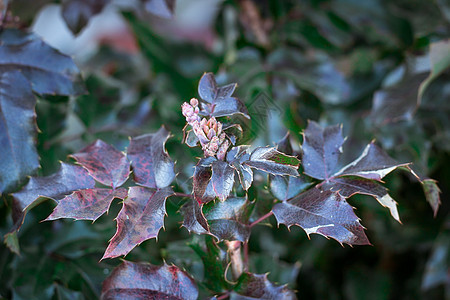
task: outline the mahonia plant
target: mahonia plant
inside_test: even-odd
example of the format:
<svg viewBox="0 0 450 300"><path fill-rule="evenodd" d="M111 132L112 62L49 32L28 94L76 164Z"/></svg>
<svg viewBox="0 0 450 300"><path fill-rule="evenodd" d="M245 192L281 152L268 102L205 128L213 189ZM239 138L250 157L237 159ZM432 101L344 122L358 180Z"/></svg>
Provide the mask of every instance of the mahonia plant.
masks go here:
<svg viewBox="0 0 450 300"><path fill-rule="evenodd" d="M400 167L413 173L405 163L397 163L372 141L357 159L346 165L341 164L344 140L341 125L323 127L311 120L303 133L301 153L294 153L288 135L274 147L256 147L238 144L242 126L228 123L229 117L238 114L249 119L249 114L242 101L232 96L237 84L218 86L212 73L205 73L200 81L198 91L200 100L193 98L181 105L181 112L186 119L184 142L190 147L201 147L204 154L194 168L192 194L175 193L170 185L175 177L174 164L164 147L170 134L163 126L155 133L132 138L125 154L100 139L71 156L78 164L61 163L61 168L56 174L45 177L32 177L21 191L13 194L15 210L22 214L22 221L26 212L45 198L50 198L58 203L46 220L72 218L76 220L96 220L107 211L115 198L122 199L122 208L116 217L117 231L110 241L102 259L125 256L135 247L144 241L156 237L164 224L166 199L172 196L188 198L180 210L184 217L183 226L191 232L205 235L205 246L191 244L192 249L200 256L207 271L201 285L218 299L295 299L295 294L285 286L278 286L270 282L265 275L251 273L240 251L248 251L248 247L240 247L248 242L252 227L273 215L279 224L300 226L308 235L316 233L348 245L370 245L359 219L346 199L356 194L370 195L388 209L395 220L400 221L397 205L383 185L382 179L390 172ZM187 272L173 265L154 266L149 264L125 261L103 282L102 299L115 299L127 297L147 298L196 299L199 294L197 284ZM253 212L257 199L250 202L246 194L254 180L254 172L268 173L270 190L276 201L265 215L254 217ZM127 189L122 187L131 175L134 183ZM231 264L232 280L227 279L227 268ZM224 255L221 245L226 245L228 255Z"/></svg>

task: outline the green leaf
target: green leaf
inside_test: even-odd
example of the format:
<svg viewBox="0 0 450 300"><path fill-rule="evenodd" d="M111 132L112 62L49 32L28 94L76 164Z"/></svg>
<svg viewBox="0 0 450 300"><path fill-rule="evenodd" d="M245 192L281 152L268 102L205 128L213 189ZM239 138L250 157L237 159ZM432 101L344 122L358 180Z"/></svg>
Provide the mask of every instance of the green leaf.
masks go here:
<svg viewBox="0 0 450 300"><path fill-rule="evenodd" d="M430 44L430 52L431 70L430 74L426 80L421 83L418 93L418 98L420 104L425 91L432 81L440 75L446 70L450 68L450 40L445 40Z"/></svg>
<svg viewBox="0 0 450 300"><path fill-rule="evenodd" d="M429 203L433 211L434 217L436 217L440 204L441 204L440 195L441 192L438 186L436 181L432 179L426 179L422 181L421 182L426 198L427 202Z"/></svg>

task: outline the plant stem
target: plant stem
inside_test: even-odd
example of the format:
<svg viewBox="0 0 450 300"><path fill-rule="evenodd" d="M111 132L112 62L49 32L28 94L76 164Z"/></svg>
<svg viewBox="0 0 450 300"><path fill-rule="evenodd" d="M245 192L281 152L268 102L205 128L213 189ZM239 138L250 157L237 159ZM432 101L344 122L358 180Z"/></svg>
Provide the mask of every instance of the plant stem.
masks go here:
<svg viewBox="0 0 450 300"><path fill-rule="evenodd" d="M269 217L273 215L273 212L271 211L269 212L250 224L250 228L261 222Z"/></svg>
<svg viewBox="0 0 450 300"><path fill-rule="evenodd" d="M227 292L215 298L218 300L222 300L225 299L229 297L229 292Z"/></svg>
<svg viewBox="0 0 450 300"><path fill-rule="evenodd" d="M243 249L244 255L243 253L244 258L243 262L244 266L244 271L249 271L249 253L248 242L244 242L243 245Z"/></svg>
<svg viewBox="0 0 450 300"><path fill-rule="evenodd" d="M241 252L241 242L239 241L226 241L225 244L227 245L228 251L230 257L232 272L233 278L236 280L240 276L243 271L243 262Z"/></svg>

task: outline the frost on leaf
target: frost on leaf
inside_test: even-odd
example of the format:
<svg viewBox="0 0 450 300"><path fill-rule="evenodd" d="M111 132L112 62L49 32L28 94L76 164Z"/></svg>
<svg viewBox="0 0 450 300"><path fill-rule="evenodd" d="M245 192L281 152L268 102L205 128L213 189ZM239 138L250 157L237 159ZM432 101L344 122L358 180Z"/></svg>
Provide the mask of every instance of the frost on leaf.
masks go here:
<svg viewBox="0 0 450 300"><path fill-rule="evenodd" d="M92 177L102 184L115 188L121 186L128 178L130 171L130 164L125 154L117 150L112 146L100 140L98 140L77 153L70 155L72 157L91 174Z"/></svg>
<svg viewBox="0 0 450 300"><path fill-rule="evenodd" d="M166 213L165 206L167 197L173 194L172 188L168 187L161 189L153 189L142 187L129 187L128 195L123 202L123 206L116 219L117 223L117 230L110 242L102 259L115 257L128 254L134 247L149 239L157 237L159 231L164 225L164 217Z"/></svg>
<svg viewBox="0 0 450 300"><path fill-rule="evenodd" d="M146 263L135 263L127 261L123 261L123 263L113 270L111 274L103 283L101 297L102 300L118 299L179 299L194 300L198 298L198 291L194 280L185 272L173 265L167 265L157 266Z"/></svg>
<svg viewBox="0 0 450 300"><path fill-rule="evenodd" d="M286 202L276 204L273 208L273 212L278 222L284 224L289 227L293 225L299 226L306 232L308 236L313 233L320 234L328 238L332 238L342 244L357 245L365 245L370 244L364 232L363 226L359 223L359 219L355 214L352 208L339 193L330 191L322 191L316 188L313 188L301 194Z"/></svg>
<svg viewBox="0 0 450 300"><path fill-rule="evenodd" d="M169 136L169 132L162 126L156 133L139 136L131 139L127 152L128 158L130 159L133 170L134 181L140 185L151 188L163 188L169 186L175 177L174 164L165 150L164 146Z"/></svg>

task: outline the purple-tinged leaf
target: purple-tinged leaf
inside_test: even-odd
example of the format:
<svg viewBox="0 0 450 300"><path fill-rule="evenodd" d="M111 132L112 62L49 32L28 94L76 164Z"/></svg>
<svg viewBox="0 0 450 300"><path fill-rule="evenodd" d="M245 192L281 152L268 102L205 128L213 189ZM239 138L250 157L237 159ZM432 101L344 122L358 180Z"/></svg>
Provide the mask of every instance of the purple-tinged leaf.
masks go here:
<svg viewBox="0 0 450 300"><path fill-rule="evenodd" d="M213 157L208 157L200 160L195 167L193 178L193 190L194 198L200 203L206 203L216 198L216 194L213 188L211 180L212 172L211 166L214 161L218 161Z"/></svg>
<svg viewBox="0 0 450 300"><path fill-rule="evenodd" d="M248 113L248 111L245 105L238 98L234 97L230 97L228 98L219 100L219 99L213 104L215 104L214 109L211 115L215 117L220 117L232 115L236 113L239 113L248 118L249 118Z"/></svg>
<svg viewBox="0 0 450 300"><path fill-rule="evenodd" d="M214 76L212 73L205 73L201 78L199 82L198 88L198 92L201 99L209 103L213 103L215 101L218 87Z"/></svg>
<svg viewBox="0 0 450 300"><path fill-rule="evenodd" d="M426 179L421 182L426 198L427 201L430 205L433 211L434 217L436 217L440 204L441 204L440 195L441 192L435 180L431 179Z"/></svg>
<svg viewBox="0 0 450 300"><path fill-rule="evenodd" d="M395 169L401 166L407 166L409 163L398 163L390 157L380 148L373 143L370 143L364 150L362 154L355 160L343 168L335 174L335 176L346 175L352 175L362 177L369 179L380 181L382 178Z"/></svg>
<svg viewBox="0 0 450 300"><path fill-rule="evenodd" d="M303 151L302 162L305 174L311 177L322 180L330 178L337 170L339 158L342 152L342 144L344 143L344 139L342 135L342 129L340 125L326 127L325 129L315 122L310 121L304 133L304 141L302 147Z"/></svg>
<svg viewBox="0 0 450 300"><path fill-rule="evenodd" d="M3 72L0 71L0 143L1 147L0 162L0 194L11 192L29 175L35 172L39 166L39 160L34 141L37 131L36 122L35 124L36 116L34 109L36 100L32 92L30 84L20 71Z"/></svg>
<svg viewBox="0 0 450 300"><path fill-rule="evenodd" d="M347 176L341 177L333 178L326 182L321 185L321 190L330 190L336 192L338 191L343 197L348 198L356 194L363 194L368 195L373 197L384 207L388 208L393 218L399 222L400 222L399 214L397 208L397 204L393 198L388 194L388 190L377 182L375 181L358 177Z"/></svg>
<svg viewBox="0 0 450 300"><path fill-rule="evenodd" d="M170 266L166 264L161 266L157 266L146 263L135 263L127 261L123 261L123 263L113 270L103 283L101 297L102 300L124 299L162 299L179 300L183 299L190 300L194 300L198 298L198 291L194 280L184 271L173 265Z"/></svg>
<svg viewBox="0 0 450 300"><path fill-rule="evenodd" d="M294 292L288 289L286 285L280 286L275 285L269 281L266 274L255 274L247 272L244 272L239 278L234 290L230 295L230 299L234 300L265 299L290 300L297 299Z"/></svg>
<svg viewBox="0 0 450 300"><path fill-rule="evenodd" d="M78 34L88 23L91 18L102 11L104 7L108 4L109 0L67 0L62 3L62 15L66 24L73 34Z"/></svg>
<svg viewBox="0 0 450 300"><path fill-rule="evenodd" d="M122 185L127 180L130 173L130 164L125 154L119 151L112 146L100 140L96 141L79 152L71 155L75 160L89 172L91 176L99 182L114 189Z"/></svg>
<svg viewBox="0 0 450 300"><path fill-rule="evenodd" d="M79 166L63 163L61 163L61 167L57 173L44 177L31 177L27 185L20 191L13 194L14 200L23 212L26 209L38 198L43 197L58 200L62 199L66 195L76 190L93 188L95 186L95 182L85 169Z"/></svg>
<svg viewBox="0 0 450 300"><path fill-rule="evenodd" d="M203 207L203 212L209 224L209 228L212 235L215 236L220 240L238 240L242 242L247 242L250 235L250 228L248 225L249 218L255 204L250 202L245 198L239 198L228 198L225 202L218 201L206 203Z"/></svg>
<svg viewBox="0 0 450 300"><path fill-rule="evenodd" d="M213 188L216 195L221 201L225 201L228 196L233 188L234 180L234 170L228 163L223 161L219 160L212 162L212 168L211 183Z"/></svg>
<svg viewBox="0 0 450 300"><path fill-rule="evenodd" d="M174 164L165 150L164 146L169 136L169 132L162 126L156 133L144 135L131 139L127 154L133 168L134 179L137 184L151 188L163 188L169 186L175 177Z"/></svg>
<svg viewBox="0 0 450 300"><path fill-rule="evenodd" d="M128 196L123 202L123 206L116 219L117 223L117 230L106 250L102 259L108 258L112 258L127 254L136 246L146 240L157 237L159 231L164 225L164 217L166 213L165 207L166 199L174 193L170 187L166 187L162 189L151 189L143 187L129 187Z"/></svg>
<svg viewBox="0 0 450 300"><path fill-rule="evenodd" d="M205 217L202 211L203 204L201 205L194 199L190 199L180 210L184 217L182 226L186 228L189 232L193 232L197 234L210 234L209 226Z"/></svg>
<svg viewBox="0 0 450 300"><path fill-rule="evenodd" d="M144 5L144 9L148 12L160 17L168 19L172 18L174 13L175 5L175 0L140 0L142 1Z"/></svg>
<svg viewBox="0 0 450 300"><path fill-rule="evenodd" d="M289 227L293 225L296 225L304 229L308 236L313 233L320 234L328 238L333 238L341 244L358 245L366 245L370 244L359 221L352 208L339 193L330 191L322 191L316 188L313 188L301 194L300 194L289 201L276 204L273 208L273 212L279 224L282 223Z"/></svg>
<svg viewBox="0 0 450 300"><path fill-rule="evenodd" d="M237 113L241 114L247 118L249 118L247 109L243 103L237 98L232 96L237 84L230 84L222 87L218 87L215 79L213 73L205 73L201 78L199 83L198 90L199 95L202 100L208 103L212 106L210 111L207 110L202 113L212 116L219 117L232 115Z"/></svg>
<svg viewBox="0 0 450 300"><path fill-rule="evenodd" d="M35 34L28 33L15 29L3 29L0 33L0 73L9 72L15 70L19 71L30 81L32 90L39 94L60 95L77 95L85 92L78 69L71 57L62 54L45 43Z"/></svg>
<svg viewBox="0 0 450 300"><path fill-rule="evenodd" d="M248 190L251 186L253 181L253 172L251 168L247 165L245 165L237 163L238 164L233 164L232 166L236 171L238 175L239 180L244 190Z"/></svg>
<svg viewBox="0 0 450 300"><path fill-rule="evenodd" d="M286 201L292 198L305 190L313 184L306 177L301 175L299 176L282 176L276 175L278 176L269 175L269 180L270 190L274 196L278 199L282 201Z"/></svg>
<svg viewBox="0 0 450 300"><path fill-rule="evenodd" d="M109 207L114 198L124 199L127 195L127 189L121 188L115 190L99 188L95 188L93 189L88 189L76 191L59 201L53 212L48 216L46 220L53 220L61 218L72 218L78 220L90 220L95 221L102 215L109 210Z"/></svg>
<svg viewBox="0 0 450 300"><path fill-rule="evenodd" d="M284 154L280 152L273 147L260 147L255 149L250 156L249 160L243 163L251 167L275 175L284 175L297 176L298 174L297 169L300 163L300 162L296 157Z"/></svg>

